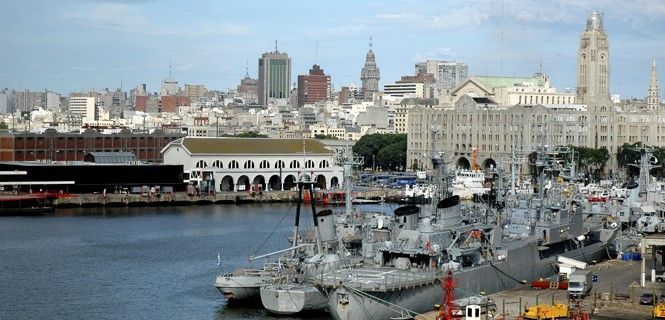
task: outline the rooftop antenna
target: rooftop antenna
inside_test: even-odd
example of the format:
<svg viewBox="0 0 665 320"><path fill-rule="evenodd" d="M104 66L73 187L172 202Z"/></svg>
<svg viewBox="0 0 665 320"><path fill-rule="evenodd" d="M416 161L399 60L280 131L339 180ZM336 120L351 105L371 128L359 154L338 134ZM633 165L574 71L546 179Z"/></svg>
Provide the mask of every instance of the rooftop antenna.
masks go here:
<svg viewBox="0 0 665 320"><path fill-rule="evenodd" d="M249 78L248 67L248 59L246 59L246 71L245 78Z"/></svg>
<svg viewBox="0 0 665 320"><path fill-rule="evenodd" d="M315 64L318 64L318 41L316 41L315 54Z"/></svg>
<svg viewBox="0 0 665 320"><path fill-rule="evenodd" d="M369 47L371 51L373 45L372 36L370 36L369 41Z"/></svg>
<svg viewBox="0 0 665 320"><path fill-rule="evenodd" d="M172 80L172 68L171 57L169 60L169 80Z"/></svg>
<svg viewBox="0 0 665 320"><path fill-rule="evenodd" d="M275 51L277 54L278 50L278 41L279 40L275 39Z"/></svg>

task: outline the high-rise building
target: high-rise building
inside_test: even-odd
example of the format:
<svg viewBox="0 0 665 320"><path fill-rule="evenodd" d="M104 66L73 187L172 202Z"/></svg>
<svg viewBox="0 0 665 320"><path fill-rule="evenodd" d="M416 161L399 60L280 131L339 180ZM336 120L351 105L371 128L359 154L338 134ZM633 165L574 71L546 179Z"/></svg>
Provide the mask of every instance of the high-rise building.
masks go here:
<svg viewBox="0 0 665 320"><path fill-rule="evenodd" d="M587 104L592 110L606 108L610 105L609 78L610 67L609 62L609 48L608 39L603 27L602 17L599 13L594 11L590 15L587 20L585 30L581 33L577 61L577 104Z"/></svg>
<svg viewBox="0 0 665 320"><path fill-rule="evenodd" d="M179 88L178 83L176 80L170 79L166 79L161 83L160 94L161 96L170 95L177 95L179 92Z"/></svg>
<svg viewBox="0 0 665 320"><path fill-rule="evenodd" d="M72 116L79 118L81 118L82 122L92 122L97 120L97 114L96 99L93 97L87 97L73 96L69 98L69 111Z"/></svg>
<svg viewBox="0 0 665 320"><path fill-rule="evenodd" d="M12 111L9 106L9 101L11 94L9 94L4 92L0 92L0 113L8 113L12 112Z"/></svg>
<svg viewBox="0 0 665 320"><path fill-rule="evenodd" d="M329 96L331 81L330 75L325 75L324 71L318 64L314 64L308 75L299 75L297 87L298 93L298 107L301 107L306 104L312 104L327 99Z"/></svg>
<svg viewBox="0 0 665 320"><path fill-rule="evenodd" d="M464 81L468 79L468 65L464 63L457 61L426 60L426 61L416 63L415 68L416 77L417 76L429 74L433 75L436 82L436 90L435 94L437 97L444 93L448 90L453 88Z"/></svg>
<svg viewBox="0 0 665 320"><path fill-rule="evenodd" d="M40 107L45 107L46 101L46 97L44 92L33 91L27 90L17 91L15 94L15 106L17 110L26 111L34 110Z"/></svg>
<svg viewBox="0 0 665 320"><path fill-rule="evenodd" d="M367 53L365 63L361 71L361 77L360 77L362 84L361 91L363 95L364 99L368 100L373 98L373 93L378 92L378 85L380 78L380 72L375 61L375 55L372 49L372 40L370 36L369 49Z"/></svg>
<svg viewBox="0 0 665 320"><path fill-rule="evenodd" d="M279 52L276 47L274 52L263 53L258 63L259 74L258 85L258 103L261 105L267 105L273 99L283 99L287 102L290 96L291 70L291 60L286 53Z"/></svg>
<svg viewBox="0 0 665 320"><path fill-rule="evenodd" d="M205 87L205 85L201 84L195 85L185 84L184 86L184 90L183 95L193 102L196 102L205 97L207 91Z"/></svg>
<svg viewBox="0 0 665 320"><path fill-rule="evenodd" d="M652 110L656 110L660 108L659 86L657 76L656 63L654 58L651 67L651 73L648 91L647 102L647 109Z"/></svg>

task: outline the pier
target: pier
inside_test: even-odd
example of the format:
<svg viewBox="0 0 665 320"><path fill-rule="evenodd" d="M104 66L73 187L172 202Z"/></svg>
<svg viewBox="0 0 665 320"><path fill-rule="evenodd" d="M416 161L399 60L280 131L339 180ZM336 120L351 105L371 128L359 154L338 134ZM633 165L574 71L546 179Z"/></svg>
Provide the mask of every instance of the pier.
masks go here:
<svg viewBox="0 0 665 320"><path fill-rule="evenodd" d="M130 207L153 206L196 205L225 204L264 203L272 203L293 202L297 201L297 191L265 191L263 192L222 192L194 195L182 192L155 194L126 194L112 193L102 194L98 193L88 194L73 194L60 197L54 200L54 207L59 208L96 207ZM399 198L402 193L401 189L375 189L352 192L355 199L380 199L388 201Z"/></svg>

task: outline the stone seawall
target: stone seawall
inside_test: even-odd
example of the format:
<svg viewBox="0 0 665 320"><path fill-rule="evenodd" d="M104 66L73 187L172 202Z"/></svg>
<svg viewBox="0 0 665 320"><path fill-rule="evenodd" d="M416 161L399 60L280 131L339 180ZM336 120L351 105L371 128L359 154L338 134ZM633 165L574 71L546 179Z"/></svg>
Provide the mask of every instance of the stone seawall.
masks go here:
<svg viewBox="0 0 665 320"><path fill-rule="evenodd" d="M150 194L77 194L59 198L54 201L54 205L58 208L77 207L111 207L134 206L160 206L183 205L226 204L259 203L294 202L297 200L297 192L293 191L269 191L260 193L238 192L224 192L212 194L190 195L184 192L180 192L156 195ZM390 201L397 199L403 194L402 190L386 189L355 191L353 194L354 198L371 199Z"/></svg>

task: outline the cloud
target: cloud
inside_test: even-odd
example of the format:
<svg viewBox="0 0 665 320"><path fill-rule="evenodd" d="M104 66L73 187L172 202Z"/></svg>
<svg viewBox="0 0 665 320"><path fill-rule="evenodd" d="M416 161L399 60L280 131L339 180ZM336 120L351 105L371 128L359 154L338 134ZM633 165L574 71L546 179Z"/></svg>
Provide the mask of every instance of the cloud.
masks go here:
<svg viewBox="0 0 665 320"><path fill-rule="evenodd" d="M326 33L333 35L353 35L357 34L366 33L368 29L367 25L361 24L354 24L350 25L345 25L332 28L328 29Z"/></svg>
<svg viewBox="0 0 665 320"><path fill-rule="evenodd" d="M244 25L231 23L225 23L220 25L219 23L205 22L193 25L188 25L184 28L177 28L169 24L159 24L152 21L147 16L137 5L121 2L97 2L75 8L71 8L62 13L60 17L64 20L94 28L98 28L125 33L168 36L199 36L222 35L245 35L250 32L250 28Z"/></svg>

